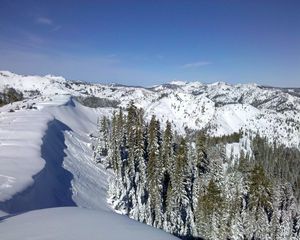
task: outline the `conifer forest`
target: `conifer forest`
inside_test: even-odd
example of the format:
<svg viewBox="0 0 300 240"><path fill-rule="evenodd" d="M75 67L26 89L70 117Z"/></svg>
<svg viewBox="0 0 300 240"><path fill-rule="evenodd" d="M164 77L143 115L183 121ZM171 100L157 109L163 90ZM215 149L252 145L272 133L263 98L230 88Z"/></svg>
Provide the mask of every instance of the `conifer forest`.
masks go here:
<svg viewBox="0 0 300 240"><path fill-rule="evenodd" d="M268 141L257 133L241 131L237 133L220 137L214 137L207 134L205 130L199 131L186 130L185 134L179 134L172 129L172 125L169 121L162 123L153 115L151 119L145 120L143 109L138 108L131 102L125 110L121 108L115 112L111 118L105 116L100 118L98 122L98 132L94 134L94 158L97 163L103 165L111 171L110 183L108 196L109 201L117 212L127 215L131 218L171 233L183 239L246 239L250 240L259 239L288 239L295 240L300 238L300 214L299 210L300 190L300 152L295 148L290 148ZM233 153L229 154L226 145L234 143L241 143L242 147L236 158Z"/></svg>

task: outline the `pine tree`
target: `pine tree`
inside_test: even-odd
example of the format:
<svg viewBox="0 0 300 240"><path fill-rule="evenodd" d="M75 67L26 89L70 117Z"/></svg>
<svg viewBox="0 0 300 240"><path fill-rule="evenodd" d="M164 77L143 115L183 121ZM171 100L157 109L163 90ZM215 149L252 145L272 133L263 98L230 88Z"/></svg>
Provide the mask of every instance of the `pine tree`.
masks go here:
<svg viewBox="0 0 300 240"><path fill-rule="evenodd" d="M187 147L185 139L181 138L176 155L175 173L174 175L172 192L171 199L172 197L171 206L171 221L174 225L172 231L180 235L185 236L188 230L187 227L187 221L188 213L190 206L188 195L189 186L188 183L188 166L187 151Z"/></svg>
<svg viewBox="0 0 300 240"><path fill-rule="evenodd" d="M250 215L252 215L255 222L254 225L253 236L256 238L265 238L271 234L269 234L270 228L270 217L273 211L272 202L272 186L270 180L266 176L263 167L260 165L255 165L253 169L250 174L249 185L249 205Z"/></svg>
<svg viewBox="0 0 300 240"><path fill-rule="evenodd" d="M195 186L196 181L195 180L197 176L197 168L195 164L195 147L191 137L188 133L186 137L187 141L187 165L186 184L186 188L188 200L187 211L187 215L185 224L187 229L186 234L188 236L196 236L197 232L196 229L195 218L195 214L196 202L194 202L195 196L195 194L200 194L199 193L195 193L195 189L194 184ZM196 182L201 183L198 186L202 183L198 181Z"/></svg>
<svg viewBox="0 0 300 240"><path fill-rule="evenodd" d="M224 239L223 233L220 230L220 224L222 220L223 200L221 193L221 191L215 182L211 179L207 187L206 193L199 197L197 208L196 217L198 229L198 234L206 239Z"/></svg>
<svg viewBox="0 0 300 240"><path fill-rule="evenodd" d="M133 102L134 101L131 101L127 109L128 114L127 115L127 120L126 124L127 124L126 130L127 136L127 142L128 160L127 158L128 164L128 175L130 182L134 181L135 173L135 158L136 142L138 129L139 127L137 123L139 122L138 111L136 107Z"/></svg>
<svg viewBox="0 0 300 240"><path fill-rule="evenodd" d="M127 158L127 154L126 149L127 141L125 128L126 124L126 119L123 112L122 108L120 108L119 111L118 115L117 113L116 124L116 129L118 145L120 151L121 157L122 160Z"/></svg>
<svg viewBox="0 0 300 240"><path fill-rule="evenodd" d="M145 142L144 135L143 112L140 108L137 113L136 130L136 139L134 149L134 154L136 170L135 182L136 190L136 194L137 204L136 208L137 216L133 219L137 219L142 222L146 222L147 218L146 208L147 188L146 167L146 163L144 157L145 153L145 149L144 142Z"/></svg>
<svg viewBox="0 0 300 240"><path fill-rule="evenodd" d="M250 209L258 210L258 208L262 208L265 211L270 211L272 210L272 206L271 202L272 198L272 186L270 181L266 176L263 167L260 165L255 165L253 169L250 174L250 180L249 178L250 184L249 192L250 196L249 205Z"/></svg>
<svg viewBox="0 0 300 240"><path fill-rule="evenodd" d="M153 115L150 122L149 126L148 147L148 151L149 157L148 155L147 174L148 185L149 197L149 204L151 209L152 209L151 213L153 225L158 227L162 226L162 207L161 190L162 188L160 184L159 179L161 169L160 168L160 164L159 159L160 161L159 141L158 136L159 136L158 132L159 130L158 123L154 115Z"/></svg>
<svg viewBox="0 0 300 240"><path fill-rule="evenodd" d="M209 170L209 162L207 156L205 144L205 135L201 132L199 133L198 133L196 141L196 165L198 169L199 175L204 174L206 174Z"/></svg>
<svg viewBox="0 0 300 240"><path fill-rule="evenodd" d="M192 202L195 209L197 208L198 201L201 191L204 191L205 181L205 175L209 173L209 162L206 151L205 138L204 134L201 132L197 134L196 139L196 143L194 156L195 160L193 162L193 177L192 198Z"/></svg>
<svg viewBox="0 0 300 240"><path fill-rule="evenodd" d="M102 118L98 117L97 122L97 131L96 140L94 146L94 153L93 157L95 162L97 163L101 162L100 153L101 155L101 141L102 139L100 135L101 131L101 119Z"/></svg>
<svg viewBox="0 0 300 240"><path fill-rule="evenodd" d="M109 146L108 157L113 169L117 176L121 177L121 169L122 165L120 151L120 141L118 137L117 120L117 116L115 112L114 112L112 120L112 126L110 142Z"/></svg>
<svg viewBox="0 0 300 240"><path fill-rule="evenodd" d="M162 211L164 215L164 221L163 223L164 229L168 230L168 221L170 221L170 213L168 210L170 201L169 201L168 197L171 191L172 187L172 180L174 176L174 167L175 165L173 147L173 135L172 131L171 124L168 120L166 123L166 127L163 135L161 159L161 163L162 167L161 172L160 181L162 185Z"/></svg>

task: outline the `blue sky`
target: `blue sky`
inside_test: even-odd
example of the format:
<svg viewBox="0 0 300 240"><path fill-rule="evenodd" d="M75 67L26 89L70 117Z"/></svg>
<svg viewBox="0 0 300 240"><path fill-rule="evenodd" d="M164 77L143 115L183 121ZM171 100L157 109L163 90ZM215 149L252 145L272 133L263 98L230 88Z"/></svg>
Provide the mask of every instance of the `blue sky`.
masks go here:
<svg viewBox="0 0 300 240"><path fill-rule="evenodd" d="M66 1L0 0L0 69L13 71L22 74L49 74L61 75L69 79L106 83L115 82L124 84L148 86L173 80L179 80L208 82L223 81L231 83L245 83L254 82L267 85L300 87L300 0L173 0L149 1L112 0Z"/></svg>

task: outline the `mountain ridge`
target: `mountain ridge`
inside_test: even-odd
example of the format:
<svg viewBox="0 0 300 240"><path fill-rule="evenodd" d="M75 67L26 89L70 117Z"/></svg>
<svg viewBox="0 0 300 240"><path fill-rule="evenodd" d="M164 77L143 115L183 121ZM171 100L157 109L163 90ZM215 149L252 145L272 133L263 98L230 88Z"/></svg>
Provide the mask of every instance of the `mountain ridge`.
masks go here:
<svg viewBox="0 0 300 240"><path fill-rule="evenodd" d="M119 102L119 107L126 107L130 101L134 101L138 107L142 107L145 111L145 116L149 121L153 114L164 123L170 119L177 132L184 133L187 129L198 130L205 130L213 136L229 135L240 130L250 133L258 132L272 141L277 141L287 146L300 147L300 88L285 88L271 87L255 84L228 84L224 82L219 82L208 84L197 82L181 82L176 81L147 88L138 86L127 86L116 84L87 83L80 81L71 81L64 78L51 75L42 76L25 76L5 71L0 71L0 91L8 87L12 87L22 92L25 97L31 97L33 91L44 97L63 94L81 97L88 97L92 96Z"/></svg>

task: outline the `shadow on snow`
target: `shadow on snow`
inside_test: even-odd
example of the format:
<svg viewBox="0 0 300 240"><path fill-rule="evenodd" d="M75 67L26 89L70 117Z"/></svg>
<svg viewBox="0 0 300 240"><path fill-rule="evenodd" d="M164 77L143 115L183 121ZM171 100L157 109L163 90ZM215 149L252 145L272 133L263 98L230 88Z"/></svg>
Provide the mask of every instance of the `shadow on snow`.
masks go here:
<svg viewBox="0 0 300 240"><path fill-rule="evenodd" d="M64 131L72 131L69 127L57 119L55 119L48 123L48 128L42 140L41 152L41 156L45 161L45 165L43 169L33 177L34 182L33 185L21 192L13 196L10 200L0 203L0 209L10 214L15 214L37 209L67 206L76 206L75 202L72 200L71 181L74 177L70 172L63 168L63 160L66 155L64 151L66 149ZM0 220L7 218L7 216L0 218L1 219Z"/></svg>

